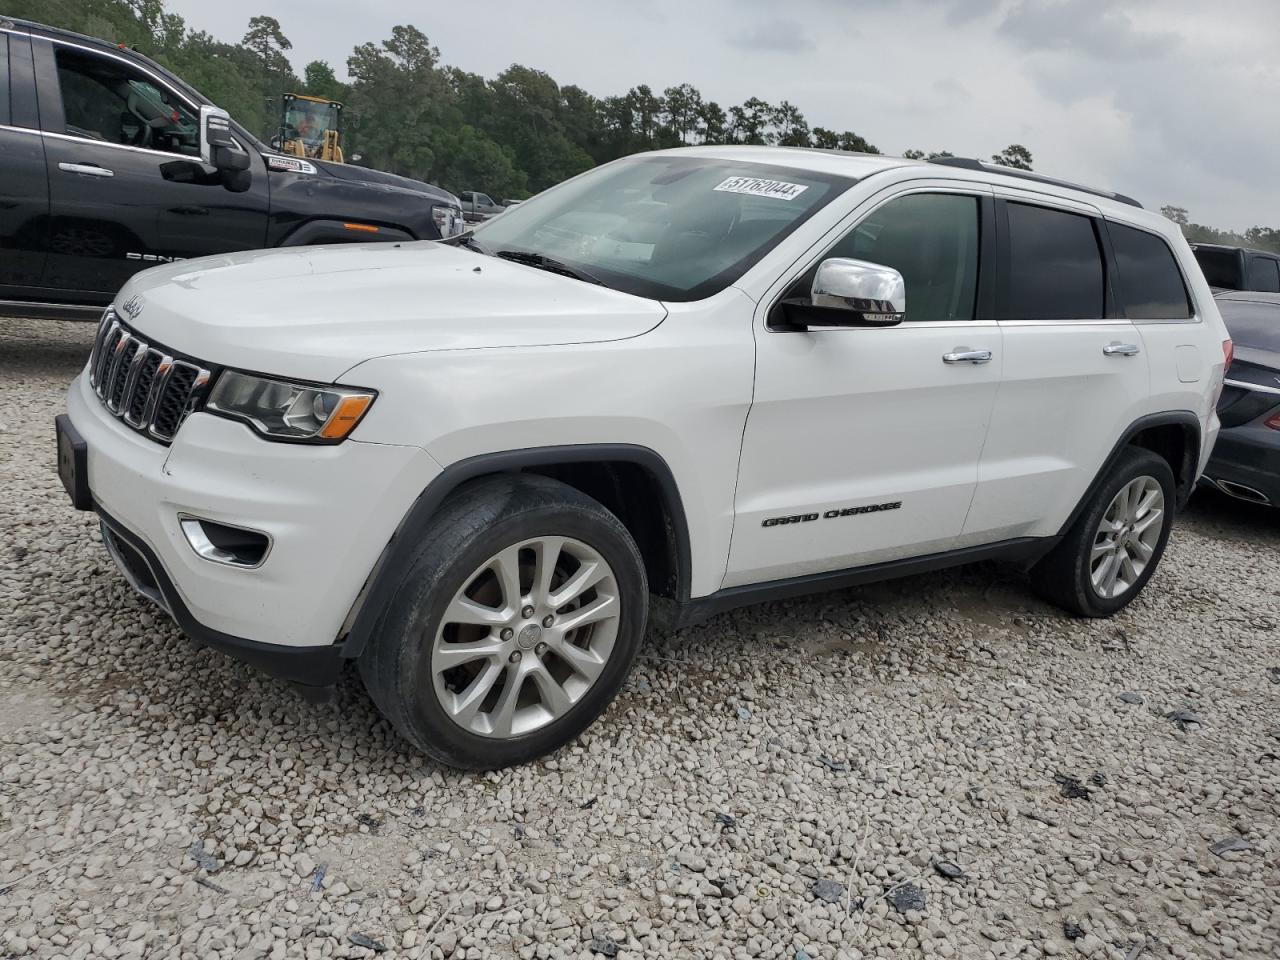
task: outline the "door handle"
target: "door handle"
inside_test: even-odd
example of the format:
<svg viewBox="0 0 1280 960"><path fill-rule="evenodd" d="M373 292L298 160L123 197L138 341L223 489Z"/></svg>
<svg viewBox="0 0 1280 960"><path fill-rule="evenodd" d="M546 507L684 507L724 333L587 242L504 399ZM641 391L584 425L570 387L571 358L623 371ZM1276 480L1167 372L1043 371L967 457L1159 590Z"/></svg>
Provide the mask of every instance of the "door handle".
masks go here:
<svg viewBox="0 0 1280 960"><path fill-rule="evenodd" d="M1109 344L1103 347L1103 354L1109 356L1132 356L1140 353L1140 348L1137 344L1123 343L1117 341Z"/></svg>
<svg viewBox="0 0 1280 960"><path fill-rule="evenodd" d="M989 362L993 356L992 350L978 349L958 348L956 351L943 354L942 361L949 364L964 363L980 364Z"/></svg>
<svg viewBox="0 0 1280 960"><path fill-rule="evenodd" d="M59 169L65 172L103 178L109 178L114 176L114 172L110 169L105 168L95 164L72 163L60 162L58 165Z"/></svg>

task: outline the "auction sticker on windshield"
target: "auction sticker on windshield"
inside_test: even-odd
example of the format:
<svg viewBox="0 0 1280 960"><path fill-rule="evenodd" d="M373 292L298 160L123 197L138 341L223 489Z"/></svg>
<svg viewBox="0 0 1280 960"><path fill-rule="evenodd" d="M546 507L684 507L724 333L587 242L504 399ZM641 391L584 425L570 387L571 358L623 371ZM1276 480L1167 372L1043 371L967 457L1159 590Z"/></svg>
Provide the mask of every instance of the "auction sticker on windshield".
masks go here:
<svg viewBox="0 0 1280 960"><path fill-rule="evenodd" d="M806 190L809 186L774 180L740 176L735 176L726 179L713 189L716 191L729 192L789 201L797 197Z"/></svg>

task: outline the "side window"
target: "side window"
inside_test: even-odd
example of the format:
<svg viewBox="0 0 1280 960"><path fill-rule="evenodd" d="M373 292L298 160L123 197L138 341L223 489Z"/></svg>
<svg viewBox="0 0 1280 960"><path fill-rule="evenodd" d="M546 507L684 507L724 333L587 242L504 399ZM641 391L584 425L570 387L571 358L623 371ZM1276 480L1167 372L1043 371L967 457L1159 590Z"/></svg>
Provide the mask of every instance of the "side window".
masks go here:
<svg viewBox="0 0 1280 960"><path fill-rule="evenodd" d="M114 59L59 48L56 57L67 134L101 142L138 147L190 156L199 156L198 119L185 105L175 101L140 72Z"/></svg>
<svg viewBox="0 0 1280 960"><path fill-rule="evenodd" d="M1248 289L1261 292L1280 292L1280 270L1277 266L1277 261L1271 258L1258 256L1252 256L1249 268L1249 285Z"/></svg>
<svg viewBox="0 0 1280 960"><path fill-rule="evenodd" d="M9 124L11 116L10 97L10 81L8 47L8 36L0 33L0 124Z"/></svg>
<svg viewBox="0 0 1280 960"><path fill-rule="evenodd" d="M872 212L828 251L825 258L852 258L892 267L900 272L905 280L907 322L974 320L979 256L979 201L977 197L952 194L912 194L889 201Z"/></svg>
<svg viewBox="0 0 1280 960"><path fill-rule="evenodd" d="M1092 217L1019 203L1009 202L1007 206L1010 238L1010 255L1007 315L1009 319L1069 320L1103 318L1105 302L1103 262Z"/></svg>
<svg viewBox="0 0 1280 960"><path fill-rule="evenodd" d="M1167 243L1160 236L1116 223L1108 223L1107 227L1116 259L1118 274L1115 287L1126 317L1133 320L1160 319L1185 319L1192 315L1189 297L1175 258Z"/></svg>

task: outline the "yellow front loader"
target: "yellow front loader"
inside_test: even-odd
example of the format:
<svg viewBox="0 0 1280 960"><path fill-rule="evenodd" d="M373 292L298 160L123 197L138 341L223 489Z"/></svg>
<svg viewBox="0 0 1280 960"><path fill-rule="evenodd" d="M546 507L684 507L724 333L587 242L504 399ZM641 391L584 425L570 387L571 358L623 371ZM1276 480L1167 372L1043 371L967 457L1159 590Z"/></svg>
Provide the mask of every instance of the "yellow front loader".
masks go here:
<svg viewBox="0 0 1280 960"><path fill-rule="evenodd" d="M298 157L344 163L341 144L342 104L336 101L296 94L283 94L282 101L279 147L282 153Z"/></svg>

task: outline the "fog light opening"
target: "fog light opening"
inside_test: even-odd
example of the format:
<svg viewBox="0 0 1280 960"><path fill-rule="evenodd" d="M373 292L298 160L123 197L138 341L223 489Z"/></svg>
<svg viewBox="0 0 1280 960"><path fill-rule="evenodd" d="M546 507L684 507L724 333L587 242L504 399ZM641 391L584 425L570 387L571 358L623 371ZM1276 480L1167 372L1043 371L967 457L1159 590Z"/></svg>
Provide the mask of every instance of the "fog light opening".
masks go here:
<svg viewBox="0 0 1280 960"><path fill-rule="evenodd" d="M180 515L180 526L187 541L196 554L209 561L244 568L258 567L264 562L271 548L271 538L263 532L184 515Z"/></svg>

